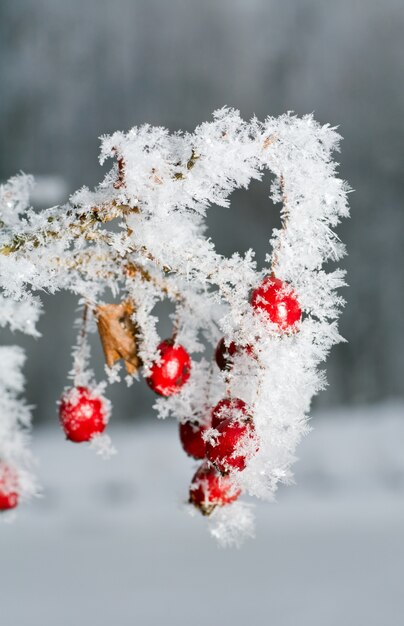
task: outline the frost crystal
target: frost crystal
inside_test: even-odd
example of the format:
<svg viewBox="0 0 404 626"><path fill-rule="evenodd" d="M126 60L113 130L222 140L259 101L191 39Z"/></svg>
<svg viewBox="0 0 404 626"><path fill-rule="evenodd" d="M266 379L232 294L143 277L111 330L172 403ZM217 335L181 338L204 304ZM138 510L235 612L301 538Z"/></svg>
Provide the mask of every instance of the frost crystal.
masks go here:
<svg viewBox="0 0 404 626"><path fill-rule="evenodd" d="M109 458L117 453L117 451L113 445L110 436L105 434L100 434L92 437L90 444L90 446L96 453L98 455L105 460L108 460Z"/></svg>
<svg viewBox="0 0 404 626"><path fill-rule="evenodd" d="M225 507L219 508L214 511L209 522L209 532L218 542L221 547L241 547L244 540L255 536L254 525L254 517L251 505L241 502L237 502Z"/></svg>
<svg viewBox="0 0 404 626"><path fill-rule="evenodd" d="M190 381L169 398L158 398L155 405L160 417L171 415L181 421L192 418L198 423L223 396L240 398L248 405L259 441L259 451L254 450L244 471L234 472L233 479L244 492L270 501L279 484L291 482L295 448L308 429L307 422L311 399L325 384L324 371L317 369L333 345L341 340L335 323L344 300L335 291L345 284L342 270L324 271L325 262L339 260L346 251L333 230L348 213L347 186L337 175L331 154L339 147L340 136L329 125L319 126L310 115L300 118L290 114L264 120L243 121L237 111L225 108L215 112L212 121L200 125L193 133L174 133L147 125L102 138L100 162L113 159L113 167L94 191L82 188L71 197L69 203L37 213L28 208L28 193L33 181L24 175L14 178L0 188L0 276L1 304L0 323L34 335L40 308L37 292L65 289L77 294L88 314L88 327L80 336L74 352L73 380L76 385L95 385L88 363L90 357L85 332L95 330L97 308L110 300L130 303L130 313L117 320L107 318L103 333L103 347L108 353L108 380L113 383L122 377L115 361L122 359L127 370L126 382L150 374L152 363L159 359L155 304L166 298L174 304L172 338L193 355ZM228 206L231 192L261 178L266 168L275 176L270 191L273 202L281 204L282 227L273 232L265 267L257 268L252 251L226 258L216 252L214 242L205 236L205 216L210 205ZM286 332L287 309L279 307L281 324L256 312L250 302L251 292L272 274L287 287L286 296L297 298L300 319L291 332ZM25 437L19 435L18 424L28 422L27 409L16 411L15 389L2 387L2 402L8 403L0 425L0 452L24 470ZM223 543L238 542L239 532L251 533L251 512L237 503L214 512L212 532ZM210 364L212 349L220 338L248 348L235 353L231 369L222 372ZM14 371L14 380L19 380L20 351L7 348L2 360L5 377ZM107 449L104 439L97 442L98 450ZM107 227L114 220L116 228Z"/></svg>

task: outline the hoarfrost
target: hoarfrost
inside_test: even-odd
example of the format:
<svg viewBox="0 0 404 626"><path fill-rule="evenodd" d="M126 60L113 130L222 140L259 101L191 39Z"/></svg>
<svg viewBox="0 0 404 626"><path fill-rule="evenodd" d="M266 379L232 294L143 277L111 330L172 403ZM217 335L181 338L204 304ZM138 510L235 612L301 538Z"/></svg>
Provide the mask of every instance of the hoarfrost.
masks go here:
<svg viewBox="0 0 404 626"><path fill-rule="evenodd" d="M173 335L194 355L191 377L179 394L155 403L160 418L173 414L179 421L200 416L226 393L244 400L252 409L260 450L234 479L247 493L270 500L280 483L291 483L296 446L309 429L307 423L312 396L325 386L324 372L318 368L332 346L341 341L336 321L344 301L335 291L344 285L344 272L338 269L328 272L323 268L326 261L338 261L346 251L333 230L348 213L347 184L338 178L332 156L341 139L334 128L317 124L311 115L300 118L292 114L245 122L233 108L216 111L211 122L202 123L193 133L174 133L147 125L102 138L100 160L114 159L113 167L94 191L82 187L67 204L36 213L28 208L28 193L33 180L23 175L14 178L0 188L0 273L1 303L0 324L34 334L40 307L37 292L66 289L76 294L91 311L106 298L130 298L134 304L133 322L136 326L143 377L149 375L159 342L155 305L166 297L174 304ZM265 268L257 268L252 251L225 259L205 235L205 214L211 205L228 206L231 192L261 178L266 168L276 177L270 189L272 201L281 204L283 228L273 231ZM291 286L304 313L297 332L280 334L276 326L254 314L249 302L249 293L271 272ZM3 385L1 403L11 403L0 426L0 452L24 459L25 437L19 434L18 424L29 423L28 408L16 404L16 393ZM238 542L241 530L251 534L251 510L235 503L215 513L212 533L223 542ZM231 375L212 370L205 355L205 342L214 345L220 337L252 347L257 361L236 355ZM90 356L85 341L79 342L74 352L73 378L78 383L95 385L88 362ZM18 349L4 349L4 375L20 381ZM119 378L117 367L107 373L111 383ZM112 231L105 226L114 219L118 228Z"/></svg>

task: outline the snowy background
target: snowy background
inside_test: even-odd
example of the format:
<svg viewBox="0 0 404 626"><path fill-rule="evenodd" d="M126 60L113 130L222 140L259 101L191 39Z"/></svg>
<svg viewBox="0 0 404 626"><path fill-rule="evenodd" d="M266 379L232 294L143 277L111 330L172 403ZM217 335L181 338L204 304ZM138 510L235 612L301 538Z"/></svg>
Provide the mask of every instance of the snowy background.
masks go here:
<svg viewBox="0 0 404 626"><path fill-rule="evenodd" d="M104 174L97 162L99 135L146 122L191 130L224 103L239 108L243 117L273 115L292 109L301 114L313 111L318 121L339 124L342 136L341 173L356 191L351 197L352 217L338 231L349 247L347 305L341 320L341 332L350 342L334 348L327 365L330 388L315 401L314 430L300 447L296 486L280 491L277 504L258 507L257 538L238 551L219 551L198 518L190 519L181 509L192 465L180 451L174 424L155 422L146 386L113 386L109 394L115 406L112 434L120 454L105 464L82 448L65 444L56 422L55 403L67 379L76 302L67 296L45 297L47 313L40 322L41 341L1 333L3 343L19 343L27 348L28 401L35 405L34 450L41 459L39 474L44 486L44 498L21 509L15 524L0 527L0 623L5 626L139 625L227 623L237 626L247 621L278 626L400 625L403 621L402 577L404 568L404 286L403 275L404 51L404 6L402 0L340 0L206 0L117 0L113 3L102 0L3 0L0 5L0 181L22 169L39 177L34 201L38 209L62 201L78 186L97 183ZM250 193L236 193L231 211L212 210L208 227L219 251L227 254L253 246L262 261L276 216L264 184L253 184ZM95 344L96 355L101 363L101 349Z"/></svg>
<svg viewBox="0 0 404 626"><path fill-rule="evenodd" d="M104 463L76 445L64 443L57 428L40 430L35 437L35 450L41 459L40 472L46 495L20 512L16 523L0 527L1 572L0 577L1 624L12 626L66 626L91 624L129 626L178 626L220 624L242 626L247 623L283 626L400 626L404 613L402 586L404 555L404 438L403 405L384 404L365 411L337 411L317 415L312 422L315 429L300 447L296 472L297 486L280 490L277 503L257 506L257 537L238 549L220 549L208 534L202 517L184 514L183 504L193 463L180 452L175 425L171 422L111 429L119 455Z"/></svg>

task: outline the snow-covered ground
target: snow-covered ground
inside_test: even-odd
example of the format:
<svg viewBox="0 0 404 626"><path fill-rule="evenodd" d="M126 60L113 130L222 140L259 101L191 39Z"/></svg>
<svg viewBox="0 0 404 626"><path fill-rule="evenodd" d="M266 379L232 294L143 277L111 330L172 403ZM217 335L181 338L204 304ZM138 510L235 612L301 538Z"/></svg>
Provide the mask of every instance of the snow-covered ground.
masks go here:
<svg viewBox="0 0 404 626"><path fill-rule="evenodd" d="M150 423L109 429L120 453L105 463L84 447L66 443L57 427L35 433L34 448L41 461L39 471L44 487L44 498L21 508L15 523L0 525L0 626L204 626L208 624L284 626L399 626L404 623L404 406L396 404L316 416L313 421L314 430L300 446L296 473L297 485L280 490L276 504L260 504L257 508L257 538L246 542L241 549L220 549L206 531L204 519L187 515L181 506L194 465L180 450L174 423L150 419Z"/></svg>

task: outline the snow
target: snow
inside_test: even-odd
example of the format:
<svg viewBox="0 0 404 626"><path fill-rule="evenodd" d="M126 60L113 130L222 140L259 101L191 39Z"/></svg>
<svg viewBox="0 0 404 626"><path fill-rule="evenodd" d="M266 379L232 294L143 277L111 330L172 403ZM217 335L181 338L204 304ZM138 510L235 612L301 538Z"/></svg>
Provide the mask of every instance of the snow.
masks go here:
<svg viewBox="0 0 404 626"><path fill-rule="evenodd" d="M247 623L286 626L399 626L404 613L402 578L404 558L404 405L392 404L371 408L349 409L314 416L314 431L302 442L296 472L298 485L278 491L278 502L257 505L257 538L238 549L220 549L209 537L202 517L183 515L183 502L194 465L181 451L174 423L153 420L124 428L111 424L109 429L119 453L106 464L87 452L86 446L65 442L56 421L52 429L35 432L33 450L41 459L39 473L44 485L44 497L20 508L15 525L2 524L0 536L1 563L0 584L1 624L5 626L139 625L144 626L204 626L208 623L243 626Z"/></svg>

